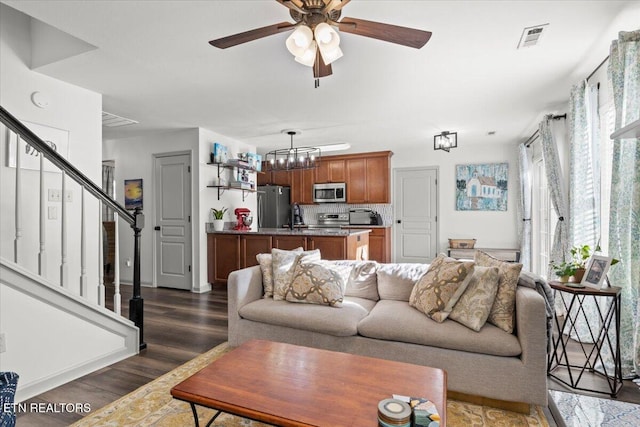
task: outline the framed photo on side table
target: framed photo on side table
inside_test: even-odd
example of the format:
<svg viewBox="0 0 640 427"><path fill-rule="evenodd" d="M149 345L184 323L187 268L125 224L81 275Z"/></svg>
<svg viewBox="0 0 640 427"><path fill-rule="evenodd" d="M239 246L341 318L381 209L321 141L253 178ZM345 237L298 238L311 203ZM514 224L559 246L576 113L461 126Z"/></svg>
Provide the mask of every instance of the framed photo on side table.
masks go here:
<svg viewBox="0 0 640 427"><path fill-rule="evenodd" d="M581 283L586 286L599 289L602 288L607 273L612 261L611 257L593 254L591 257Z"/></svg>

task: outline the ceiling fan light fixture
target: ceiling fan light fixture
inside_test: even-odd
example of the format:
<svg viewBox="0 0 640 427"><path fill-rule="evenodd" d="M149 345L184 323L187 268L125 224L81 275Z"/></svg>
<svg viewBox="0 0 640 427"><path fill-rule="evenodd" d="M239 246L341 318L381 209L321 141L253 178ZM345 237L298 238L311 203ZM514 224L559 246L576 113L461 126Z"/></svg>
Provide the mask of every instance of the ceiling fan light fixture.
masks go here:
<svg viewBox="0 0 640 427"><path fill-rule="evenodd" d="M312 41L308 48L304 52L302 55L295 57L295 61L309 67L313 67L316 58L317 46L316 42Z"/></svg>
<svg viewBox="0 0 640 427"><path fill-rule="evenodd" d="M338 34L331 26L326 23L321 23L316 26L314 32L316 41L321 48L324 47L328 49L332 49L338 47L340 42L340 38Z"/></svg>
<svg viewBox="0 0 640 427"><path fill-rule="evenodd" d="M299 25L293 33L287 38L286 42L286 46L289 51L293 55L297 57L302 56L307 49L313 41L313 33L310 28L305 25Z"/></svg>
<svg viewBox="0 0 640 427"><path fill-rule="evenodd" d="M323 48L321 45L319 49L323 60L326 65L330 64L343 56L342 50L338 47L331 49Z"/></svg>

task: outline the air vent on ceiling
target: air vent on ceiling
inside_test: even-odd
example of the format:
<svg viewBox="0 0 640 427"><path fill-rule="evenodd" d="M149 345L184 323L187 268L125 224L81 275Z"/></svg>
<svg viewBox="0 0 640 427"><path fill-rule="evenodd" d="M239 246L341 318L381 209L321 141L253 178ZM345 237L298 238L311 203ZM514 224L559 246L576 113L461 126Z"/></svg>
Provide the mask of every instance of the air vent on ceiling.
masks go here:
<svg viewBox="0 0 640 427"><path fill-rule="evenodd" d="M543 33L543 31L548 24L544 24L531 27L526 27L523 31L518 45L518 49L522 48L527 47L535 46L539 41Z"/></svg>
<svg viewBox="0 0 640 427"><path fill-rule="evenodd" d="M137 121L129 119L110 113L102 111L102 125L106 127L118 127L130 125L140 123Z"/></svg>

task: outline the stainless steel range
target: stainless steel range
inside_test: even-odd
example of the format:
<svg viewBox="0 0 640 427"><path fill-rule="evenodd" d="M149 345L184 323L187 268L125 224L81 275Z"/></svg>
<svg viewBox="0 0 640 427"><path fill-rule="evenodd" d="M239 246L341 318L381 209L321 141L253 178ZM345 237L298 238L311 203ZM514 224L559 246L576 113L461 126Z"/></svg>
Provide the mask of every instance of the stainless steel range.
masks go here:
<svg viewBox="0 0 640 427"><path fill-rule="evenodd" d="M309 225L309 228L337 229L339 229L343 226L349 226L349 213L317 213L317 224Z"/></svg>

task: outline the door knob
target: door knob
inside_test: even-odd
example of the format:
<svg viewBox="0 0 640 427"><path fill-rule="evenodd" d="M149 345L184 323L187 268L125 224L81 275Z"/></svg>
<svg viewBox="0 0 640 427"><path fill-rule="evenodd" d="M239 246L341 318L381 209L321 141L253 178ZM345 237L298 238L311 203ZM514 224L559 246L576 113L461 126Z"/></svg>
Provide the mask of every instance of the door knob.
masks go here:
<svg viewBox="0 0 640 427"><path fill-rule="evenodd" d="M401 222L401 220L397 220L397 223L400 224Z"/></svg>
<svg viewBox="0 0 640 427"><path fill-rule="evenodd" d="M159 231L161 230L161 227L160 226L156 226L155 225L154 230Z"/></svg>

